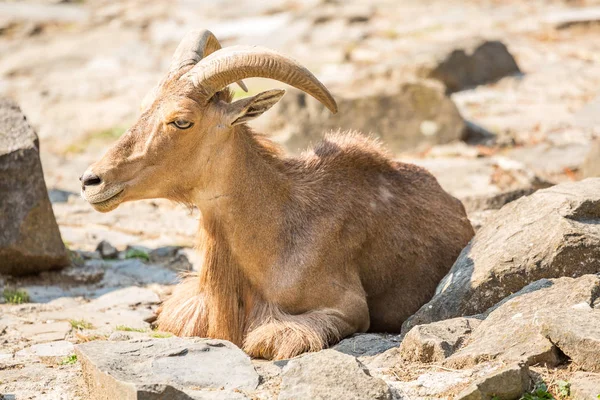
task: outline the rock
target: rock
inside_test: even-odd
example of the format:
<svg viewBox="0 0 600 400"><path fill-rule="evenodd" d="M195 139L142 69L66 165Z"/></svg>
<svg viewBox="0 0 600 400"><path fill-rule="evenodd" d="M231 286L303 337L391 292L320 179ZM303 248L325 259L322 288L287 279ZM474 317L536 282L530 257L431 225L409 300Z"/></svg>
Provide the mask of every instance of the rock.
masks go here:
<svg viewBox="0 0 600 400"><path fill-rule="evenodd" d="M470 213L475 211L496 210L500 209L505 205L518 199L524 196L527 196L532 194L540 188L537 187L530 187L526 188L523 188L505 191L503 192L486 196L481 195L477 196L469 196L462 199L461 200L467 212Z"/></svg>
<svg viewBox="0 0 600 400"><path fill-rule="evenodd" d="M165 339L134 340L122 342L100 341L84 343L76 346L76 352L81 363L85 380L93 399L137 399L141 400L162 398L177 399L210 399L245 398L238 391L254 391L258 385L259 378L248 356L230 342L210 339L186 339L173 337Z"/></svg>
<svg viewBox="0 0 600 400"><path fill-rule="evenodd" d="M79 255L83 260L101 260L102 258L101 254L97 251L86 251L78 250L74 252Z"/></svg>
<svg viewBox="0 0 600 400"><path fill-rule="evenodd" d="M69 306L56 310L39 312L38 318L42 320L57 320L61 321L82 320L97 329L108 334L114 329L119 326L140 330L149 330L151 325L147 322L155 317L154 306L160 302L158 295L150 289L136 287L132 286L124 289L104 289L105 294L85 304Z"/></svg>
<svg viewBox="0 0 600 400"><path fill-rule="evenodd" d="M356 357L368 357L375 356L386 351L391 348L397 347L399 343L384 337L383 335L375 334L357 334L349 338L343 340L333 347L334 350Z"/></svg>
<svg viewBox="0 0 600 400"><path fill-rule="evenodd" d="M600 372L600 310L593 310L588 303L583 302L574 306L577 307L577 311L568 310L554 315L552 319L545 321L541 324L541 333L565 354L579 367L587 371ZM596 287L600 290L600 284ZM598 292L596 299L600 294Z"/></svg>
<svg viewBox="0 0 600 400"><path fill-rule="evenodd" d="M290 90L276 106L276 112L270 119L263 122L262 130L278 135L277 140L283 143L290 152L298 152L310 145L322 140L324 133L329 130L356 130L366 134L371 133L382 140L393 153L420 148L435 144L448 143L462 138L465 124L455 105L444 93L440 85L429 81L420 81L412 83L405 83L397 90L389 94L367 94L353 98L337 95L339 110L338 114L332 114L321 105L304 93L296 90Z"/></svg>
<svg viewBox="0 0 600 400"><path fill-rule="evenodd" d="M590 26L596 24L600 24L600 7L583 7L578 9L568 9L561 11L554 12L546 17L546 22L552 24L557 29L561 30L571 28L577 26Z"/></svg>
<svg viewBox="0 0 600 400"><path fill-rule="evenodd" d="M114 331L108 338L109 341L127 341L133 339L133 335L128 332Z"/></svg>
<svg viewBox="0 0 600 400"><path fill-rule="evenodd" d="M63 360L65 356L49 360L40 360L35 357L16 357L10 361L1 363L2 368L0 386L0 399L5 400L42 399L71 399L76 400L88 398L87 394L78 385L81 379L81 372L77 365L58 366Z"/></svg>
<svg viewBox="0 0 600 400"><path fill-rule="evenodd" d="M74 283L91 284L98 283L103 279L105 272L103 268L95 263L91 263L87 262L82 266L78 266L74 265L66 268L61 271L61 276Z"/></svg>
<svg viewBox="0 0 600 400"><path fill-rule="evenodd" d="M484 360L497 359L508 363L545 364L553 367L564 361L563 353L583 368L593 371L600 369L600 310L593 309L591 306L600 293L600 275L586 275L578 278L562 278L550 280L544 279L533 283L496 305L487 312L487 317L477 328L471 336L467 345L446 360L445 365L460 368L472 366Z"/></svg>
<svg viewBox="0 0 600 400"><path fill-rule="evenodd" d="M375 371L388 370L403 362L400 353L400 347L393 347L384 352L373 357L361 360L364 364L368 367L369 371Z"/></svg>
<svg viewBox="0 0 600 400"><path fill-rule="evenodd" d="M58 321L60 322L38 323L23 325L18 328L22 335L29 340L36 343L64 340L72 328L70 323L65 321Z"/></svg>
<svg viewBox="0 0 600 400"><path fill-rule="evenodd" d="M175 271L156 265L148 265L136 258L132 258L109 263L111 271L119 275L119 279L125 277L133 279L137 284L142 285L154 283L171 285L169 284L175 284L178 280L178 275Z"/></svg>
<svg viewBox="0 0 600 400"><path fill-rule="evenodd" d="M150 261L155 262L162 262L169 259L174 258L177 254L180 248L179 246L165 246L152 250L149 253Z"/></svg>
<svg viewBox="0 0 600 400"><path fill-rule="evenodd" d="M96 249L96 251L100 253L101 257L105 259L112 259L117 258L119 254L118 250L107 241L103 240L98 245Z"/></svg>
<svg viewBox="0 0 600 400"><path fill-rule="evenodd" d="M530 389L531 383L528 367L524 365L515 365L506 367L494 372L489 375L479 379L462 392L455 398L458 400L487 400L491 399L504 400L513 400L520 399L522 395Z"/></svg>
<svg viewBox="0 0 600 400"><path fill-rule="evenodd" d="M538 191L530 196L524 197L508 204L494 214L479 231L460 255L448 274L441 281L433 298L405 322L402 330L404 334L413 326L460 316L476 315L485 311L507 296L518 291L530 283L543 278L555 278L563 276L579 276L600 271L600 226L597 222L600 218L600 179L588 179L580 182L566 183Z"/></svg>
<svg viewBox="0 0 600 400"><path fill-rule="evenodd" d="M479 85L493 82L503 77L517 74L521 72L514 58L508 50L505 44L499 41L491 41L485 40L476 42L468 48L455 49L443 56L437 64L431 68L426 77L442 81L446 86L447 92L451 93Z"/></svg>
<svg viewBox="0 0 600 400"><path fill-rule="evenodd" d="M428 363L442 361L451 355L462 345L472 332L482 321L474 318L455 318L429 324L416 326L409 331L404 338L400 346L400 354L403 360L415 362Z"/></svg>
<svg viewBox="0 0 600 400"><path fill-rule="evenodd" d="M575 372L575 374L571 377L569 381L571 385L570 390L571 398L579 400L598 400L600 397L600 374L596 374L583 372Z"/></svg>
<svg viewBox="0 0 600 400"><path fill-rule="evenodd" d="M151 262L160 264L170 269L177 271L191 271L193 267L187 256L180 251L182 247L176 246L163 246L165 247L160 247L149 252L149 257Z"/></svg>
<svg viewBox="0 0 600 400"><path fill-rule="evenodd" d="M30 347L22 350L16 353L17 356L27 356L34 355L40 357L61 357L71 355L74 351L74 347L72 343L67 341L62 340L48 343L37 344Z"/></svg>
<svg viewBox="0 0 600 400"><path fill-rule="evenodd" d="M504 153L507 157L520 162L526 165L528 169L537 174L550 177L565 174L565 170L577 170L585 161L586 157L590 151L590 144L586 142L582 143L573 142L569 143L559 143L545 142L531 146L515 147L507 149Z"/></svg>
<svg viewBox="0 0 600 400"><path fill-rule="evenodd" d="M142 304L158 304L160 301L159 296L153 291L149 289L136 287L133 286L122 289L118 289L105 294L93 300L85 306L87 309L99 311L116 307L131 307Z"/></svg>
<svg viewBox="0 0 600 400"><path fill-rule="evenodd" d="M600 177L600 139L595 141L592 145L588 154L585 159L584 163L581 167L581 175L584 177Z"/></svg>
<svg viewBox="0 0 600 400"><path fill-rule="evenodd" d="M478 145L491 146L495 144L497 135L489 130L471 121L465 120L465 130L463 140L470 145Z"/></svg>
<svg viewBox="0 0 600 400"><path fill-rule="evenodd" d="M19 275L60 268L69 265L69 258L61 238L48 195L39 156L39 142L37 136L15 103L6 99L0 99L0 260L0 273Z"/></svg>
<svg viewBox="0 0 600 400"><path fill-rule="evenodd" d="M392 399L388 386L383 380L371 377L366 367L355 358L331 349L315 353L311 353L292 360L285 366L282 372L282 380L278 400L297 399Z"/></svg>

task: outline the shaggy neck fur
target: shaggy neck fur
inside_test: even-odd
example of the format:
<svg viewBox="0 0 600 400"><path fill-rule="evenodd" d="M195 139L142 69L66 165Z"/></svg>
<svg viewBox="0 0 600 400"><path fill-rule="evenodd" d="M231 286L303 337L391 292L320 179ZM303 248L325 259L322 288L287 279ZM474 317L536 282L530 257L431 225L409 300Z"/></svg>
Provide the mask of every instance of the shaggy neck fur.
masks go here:
<svg viewBox="0 0 600 400"><path fill-rule="evenodd" d="M204 256L204 264L199 277L199 289L202 293L208 323L207 336L227 339L239 345L242 341L248 316L258 301L262 302L260 295L250 288L261 287L266 271L275 261L279 250L271 232L278 230L279 216L282 210L281 205L289 195L289 183L284 174L282 164L272 143L254 133L243 124L235 128L219 159L211 168L220 171L212 176L221 178L216 182L211 182L212 198L208 199L199 194L196 203L202 214L199 232L199 247Z"/></svg>

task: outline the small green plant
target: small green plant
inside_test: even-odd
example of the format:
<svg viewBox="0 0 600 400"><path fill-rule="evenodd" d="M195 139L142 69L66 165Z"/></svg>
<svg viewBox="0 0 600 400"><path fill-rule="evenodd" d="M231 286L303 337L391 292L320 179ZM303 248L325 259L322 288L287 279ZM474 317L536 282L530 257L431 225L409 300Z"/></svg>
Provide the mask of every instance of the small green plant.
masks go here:
<svg viewBox="0 0 600 400"><path fill-rule="evenodd" d="M85 329L94 329L94 326L90 323L84 320L71 320L69 321L71 325L74 329L82 330Z"/></svg>
<svg viewBox="0 0 600 400"><path fill-rule="evenodd" d="M548 392L548 389L546 384L542 382L536 386L533 392L524 394L520 400L555 400L551 393Z"/></svg>
<svg viewBox="0 0 600 400"><path fill-rule="evenodd" d="M556 385L558 389L558 393L561 398L565 398L570 396L570 386L571 386L569 382L562 380L556 381Z"/></svg>
<svg viewBox="0 0 600 400"><path fill-rule="evenodd" d="M71 365L76 363L77 361L77 355L75 354L71 354L70 356L64 357L60 363L60 365Z"/></svg>
<svg viewBox="0 0 600 400"><path fill-rule="evenodd" d="M5 289L3 292L3 296L6 302L12 304L17 304L28 303L30 300L29 296L27 292L23 290L9 289Z"/></svg>
<svg viewBox="0 0 600 400"><path fill-rule="evenodd" d="M117 325L115 329L118 331L138 332L146 332L146 329L134 328L123 325Z"/></svg>
<svg viewBox="0 0 600 400"><path fill-rule="evenodd" d="M173 336L171 333L167 332L154 332L150 334L151 337L156 338L168 338Z"/></svg>
<svg viewBox="0 0 600 400"><path fill-rule="evenodd" d="M146 261L147 261L151 260L147 252L143 250L135 248L131 248L126 251L125 256L126 259L136 258L138 259L142 259Z"/></svg>

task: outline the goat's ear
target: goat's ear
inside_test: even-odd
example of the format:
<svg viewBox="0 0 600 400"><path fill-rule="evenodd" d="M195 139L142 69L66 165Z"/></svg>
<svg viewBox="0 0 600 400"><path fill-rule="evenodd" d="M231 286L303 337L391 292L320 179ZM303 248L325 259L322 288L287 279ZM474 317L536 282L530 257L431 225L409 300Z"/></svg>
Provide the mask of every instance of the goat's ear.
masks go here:
<svg viewBox="0 0 600 400"><path fill-rule="evenodd" d="M261 115L278 102L285 93L285 90L281 89L276 89L259 93L259 94L236 101L228 105L227 114L228 123L231 126L237 125L253 119Z"/></svg>

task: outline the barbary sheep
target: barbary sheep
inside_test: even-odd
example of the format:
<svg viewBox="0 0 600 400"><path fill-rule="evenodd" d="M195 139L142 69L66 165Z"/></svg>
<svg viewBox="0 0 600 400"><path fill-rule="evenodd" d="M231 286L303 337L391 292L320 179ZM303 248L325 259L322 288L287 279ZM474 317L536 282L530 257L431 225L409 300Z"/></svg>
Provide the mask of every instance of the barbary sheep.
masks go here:
<svg viewBox="0 0 600 400"><path fill-rule="evenodd" d="M377 141L352 132L327 134L322 142L298 157L287 157L267 138L251 130L245 123L270 109L283 95L285 90L269 90L234 102L228 85L254 76L282 81L311 95L335 113L338 107L329 91L306 68L282 54L261 47L237 46L222 48L210 31L195 31L188 34L176 49L168 74L146 98L138 121L81 177L83 197L98 211L108 212L124 202L141 199L164 198L196 206L202 214L197 242L205 263L196 275L186 277L163 304L157 322L159 329L179 335L226 339L240 346L253 357L282 360L309 351L317 351L359 331L400 332L401 324L433 295L436 287L474 233L461 202L444 191L432 175L418 166L392 161Z"/></svg>

